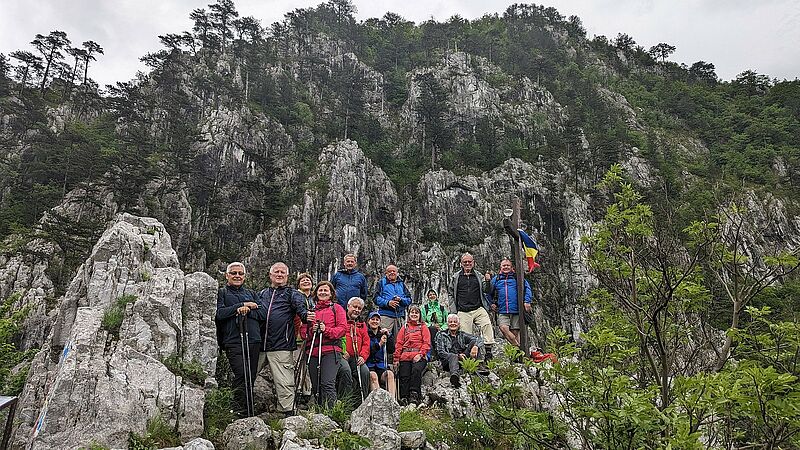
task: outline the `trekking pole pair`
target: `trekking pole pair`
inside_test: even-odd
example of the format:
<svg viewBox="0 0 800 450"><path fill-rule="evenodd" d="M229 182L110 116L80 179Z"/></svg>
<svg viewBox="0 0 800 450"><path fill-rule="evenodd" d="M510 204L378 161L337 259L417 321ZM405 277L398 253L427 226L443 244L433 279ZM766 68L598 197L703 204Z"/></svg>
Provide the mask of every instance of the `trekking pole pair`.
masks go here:
<svg viewBox="0 0 800 450"><path fill-rule="evenodd" d="M253 384L251 369L251 365L249 341L249 331L247 325L247 314L238 316L240 339L242 349L242 353L244 373L246 412L247 417L252 417L254 414L254 409L253 394L252 390Z"/></svg>
<svg viewBox="0 0 800 450"><path fill-rule="evenodd" d="M320 321L317 321L312 338L308 353L306 364L308 366L313 356L313 349L315 344L318 340L318 353L317 360L318 358L317 371L316 396L317 405L321 405L321 375L322 341L322 333L319 328Z"/></svg>

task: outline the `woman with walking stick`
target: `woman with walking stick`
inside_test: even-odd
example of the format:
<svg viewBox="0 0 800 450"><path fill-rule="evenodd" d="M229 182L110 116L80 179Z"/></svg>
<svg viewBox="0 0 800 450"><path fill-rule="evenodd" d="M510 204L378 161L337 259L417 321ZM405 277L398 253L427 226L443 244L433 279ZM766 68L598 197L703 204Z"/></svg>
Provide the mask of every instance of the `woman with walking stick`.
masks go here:
<svg viewBox="0 0 800 450"><path fill-rule="evenodd" d="M309 343L307 347L310 357L309 371L317 404L330 407L337 401L336 384L336 377L341 357L341 338L345 336L347 331L347 322L345 310L336 301L334 287L329 281L321 281L314 290L315 316L315 324L307 323L305 327L307 333L309 326L318 335L313 347Z"/></svg>

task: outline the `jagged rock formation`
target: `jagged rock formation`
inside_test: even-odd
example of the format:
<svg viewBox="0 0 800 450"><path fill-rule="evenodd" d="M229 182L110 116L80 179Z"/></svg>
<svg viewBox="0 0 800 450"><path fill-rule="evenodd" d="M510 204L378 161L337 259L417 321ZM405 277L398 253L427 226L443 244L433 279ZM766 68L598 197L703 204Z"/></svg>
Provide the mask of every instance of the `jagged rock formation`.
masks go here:
<svg viewBox="0 0 800 450"><path fill-rule="evenodd" d="M202 368L205 374L214 374L216 362L216 338L212 320L217 282L204 273L183 274L164 226L155 220L123 214L117 217L95 246L91 255L81 267L59 304L47 343L32 361L29 380L21 396L15 443L33 448L76 448L92 441L111 446L124 445L129 431L142 433L149 419L157 416L176 426L185 442L199 436L203 429L204 388L169 370L162 361L173 359L172 367L189 364Z"/></svg>

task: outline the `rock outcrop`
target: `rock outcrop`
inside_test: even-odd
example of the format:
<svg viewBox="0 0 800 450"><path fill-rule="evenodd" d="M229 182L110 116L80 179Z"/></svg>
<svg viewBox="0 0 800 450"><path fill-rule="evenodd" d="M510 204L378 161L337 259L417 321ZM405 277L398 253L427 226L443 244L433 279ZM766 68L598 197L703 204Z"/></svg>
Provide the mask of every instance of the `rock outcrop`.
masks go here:
<svg viewBox="0 0 800 450"><path fill-rule="evenodd" d="M149 420L158 417L176 429L185 442L201 435L203 428L203 408L205 396L202 379L191 381L181 376L181 367L198 367L207 375L213 375L216 364L216 332L212 321L217 285L215 280L203 273L184 275L163 225L156 220L123 214L116 218L94 247L91 255L79 269L65 295L61 298L48 341L32 362L29 379L21 396L17 417L21 423L16 429L15 444L33 448L75 448L92 442L112 446L124 446L129 432L143 433Z"/></svg>

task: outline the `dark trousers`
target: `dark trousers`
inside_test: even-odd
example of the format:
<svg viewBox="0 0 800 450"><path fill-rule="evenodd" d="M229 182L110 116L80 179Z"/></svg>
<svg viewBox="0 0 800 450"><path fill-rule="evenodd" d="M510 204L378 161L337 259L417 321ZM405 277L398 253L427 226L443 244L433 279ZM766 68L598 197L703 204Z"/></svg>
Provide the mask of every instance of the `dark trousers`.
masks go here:
<svg viewBox="0 0 800 450"><path fill-rule="evenodd" d="M252 394L252 387L256 377L258 366L260 343L249 343L250 363L250 372L251 386L245 387L245 364L241 345L226 345L225 350L233 375L232 385L234 397L233 409L241 416L245 416L247 412L246 394L245 391L246 387Z"/></svg>
<svg viewBox="0 0 800 450"><path fill-rule="evenodd" d="M369 393L369 370L365 363L359 367L357 364L358 357L350 357L347 361L349 364L352 382L352 394L357 405L361 403L362 395L364 399ZM359 383L359 375L361 380ZM358 393L360 389L362 393Z"/></svg>
<svg viewBox="0 0 800 450"><path fill-rule="evenodd" d="M435 327L430 326L429 329L431 340L432 345L430 354L431 360L435 360L437 357L436 344L435 346L436 339L435 341L436 336L439 331L436 327Z"/></svg>
<svg viewBox="0 0 800 450"><path fill-rule="evenodd" d="M318 365L318 357L312 356L309 366L309 372L311 379L315 398L320 405L327 407L332 407L335 403L337 399L336 384L337 375L339 368L339 361L342 357L338 351L334 351L322 355L321 362L321 374Z"/></svg>
<svg viewBox="0 0 800 450"><path fill-rule="evenodd" d="M450 353L448 357L444 357L440 356L440 362L441 360L443 370L449 371L450 375L461 375L461 370L459 356L458 354Z"/></svg>
<svg viewBox="0 0 800 450"><path fill-rule="evenodd" d="M408 399L410 394L421 395L421 388L422 376L427 366L427 362L424 358L414 364L412 361L400 361L398 377L400 385L399 388L399 395L401 399Z"/></svg>
<svg viewBox="0 0 800 450"><path fill-rule="evenodd" d="M353 379L348 361L346 360L339 354L337 379L336 380L336 389L338 398L343 398L347 396L351 396L352 394Z"/></svg>

